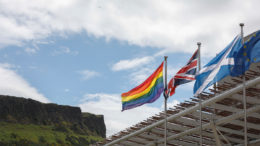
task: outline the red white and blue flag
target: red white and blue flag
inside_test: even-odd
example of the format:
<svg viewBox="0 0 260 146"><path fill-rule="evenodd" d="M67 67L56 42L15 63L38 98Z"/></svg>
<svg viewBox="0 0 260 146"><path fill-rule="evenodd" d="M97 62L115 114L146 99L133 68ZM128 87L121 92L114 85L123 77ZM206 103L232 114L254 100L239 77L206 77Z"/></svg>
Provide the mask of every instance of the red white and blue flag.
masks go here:
<svg viewBox="0 0 260 146"><path fill-rule="evenodd" d="M179 85L187 83L192 81L195 80L196 71L197 69L198 55L198 50L196 50L196 51L185 66L179 70L173 78L172 78L168 84L168 92L170 92L170 96L172 96L175 92L175 88Z"/></svg>

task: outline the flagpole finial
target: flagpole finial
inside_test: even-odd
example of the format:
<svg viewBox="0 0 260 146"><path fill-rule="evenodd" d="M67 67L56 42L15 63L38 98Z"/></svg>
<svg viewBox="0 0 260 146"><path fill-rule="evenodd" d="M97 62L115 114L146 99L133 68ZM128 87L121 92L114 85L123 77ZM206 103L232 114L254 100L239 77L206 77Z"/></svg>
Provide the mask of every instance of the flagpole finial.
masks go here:
<svg viewBox="0 0 260 146"><path fill-rule="evenodd" d="M167 60L168 56L164 56L165 60Z"/></svg>
<svg viewBox="0 0 260 146"><path fill-rule="evenodd" d="M198 67L198 71L200 71L201 67L201 63L200 59L201 61L200 57L201 59L200 54L201 42L197 42L198 48L198 65L197 63Z"/></svg>
<svg viewBox="0 0 260 146"><path fill-rule="evenodd" d="M242 44L244 44L244 34L243 29L244 23L241 23L239 24L241 28L241 32Z"/></svg>

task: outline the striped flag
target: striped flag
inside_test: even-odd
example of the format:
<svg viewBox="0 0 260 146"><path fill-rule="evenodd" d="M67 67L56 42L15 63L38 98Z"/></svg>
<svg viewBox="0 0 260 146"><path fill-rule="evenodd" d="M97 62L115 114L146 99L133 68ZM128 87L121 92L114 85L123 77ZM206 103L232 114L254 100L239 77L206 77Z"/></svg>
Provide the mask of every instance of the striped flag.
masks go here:
<svg viewBox="0 0 260 146"><path fill-rule="evenodd" d="M192 81L195 80L196 71L197 67L198 57L198 48L196 51L185 66L179 70L173 78L169 81L168 86L168 92L170 92L170 96L172 96L175 92L176 87L179 85L187 83Z"/></svg>
<svg viewBox="0 0 260 146"><path fill-rule="evenodd" d="M234 59L235 60L237 53L241 48L242 46L241 41L242 39L240 35L238 35L230 44L215 57L201 69L199 73L196 77L196 81L194 85L194 96L197 96L207 88L219 81L227 76L232 75L232 69L236 63L235 63ZM235 71L237 70L233 70L233 72Z"/></svg>
<svg viewBox="0 0 260 146"><path fill-rule="evenodd" d="M122 99L122 111L140 106L147 103L151 103L158 99L163 91L164 90L163 77L163 66L164 62L162 62L162 63L152 75L148 78L141 84L133 89L121 95Z"/></svg>

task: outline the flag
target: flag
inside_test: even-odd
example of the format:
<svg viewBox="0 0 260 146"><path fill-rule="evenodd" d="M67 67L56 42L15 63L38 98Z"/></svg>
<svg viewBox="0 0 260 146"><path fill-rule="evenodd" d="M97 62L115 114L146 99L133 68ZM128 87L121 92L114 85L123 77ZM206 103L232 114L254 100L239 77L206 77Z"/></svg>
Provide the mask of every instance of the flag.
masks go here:
<svg viewBox="0 0 260 146"><path fill-rule="evenodd" d="M161 63L161 64L151 76L146 79L143 83L131 90L121 95L122 99L122 111L140 106L147 103L151 103L158 99L163 91L164 90L163 77L163 66L164 62Z"/></svg>
<svg viewBox="0 0 260 146"><path fill-rule="evenodd" d="M237 54L242 47L241 38L241 37L239 34L231 43L214 58L200 70L199 74L197 75L196 76L196 80L193 91L195 95L196 96L204 90L215 83L219 81L225 77L229 75L236 74L238 75L239 73L235 71L236 70L231 71L231 68L233 68L235 64L234 63L235 57L239 54Z"/></svg>
<svg viewBox="0 0 260 146"><path fill-rule="evenodd" d="M176 87L179 85L187 83L192 81L195 80L195 76L197 67L198 57L198 50L196 50L196 51L185 66L179 70L176 74L170 81L168 84L168 92L170 92L170 96L172 96L175 92Z"/></svg>
<svg viewBox="0 0 260 146"><path fill-rule="evenodd" d="M255 63L260 62L260 31L256 31L258 32L255 32L246 37L245 38L245 42L243 46L238 51L234 52L236 55L234 59L234 67L230 68L231 70L231 74L232 76L236 76L244 74L249 68L251 64L251 63Z"/></svg>

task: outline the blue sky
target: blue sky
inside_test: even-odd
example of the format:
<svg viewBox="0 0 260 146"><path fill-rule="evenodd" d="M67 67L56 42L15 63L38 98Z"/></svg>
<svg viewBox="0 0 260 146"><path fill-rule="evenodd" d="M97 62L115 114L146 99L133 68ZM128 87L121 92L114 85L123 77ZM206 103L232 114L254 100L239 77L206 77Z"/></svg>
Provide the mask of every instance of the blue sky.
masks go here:
<svg viewBox="0 0 260 146"><path fill-rule="evenodd" d="M26 42L22 47L16 46L11 46L1 50L2 57L1 57L0 61L14 66L14 70L23 78L27 81L41 93L51 102L76 106L80 103L80 100L85 93L121 93L129 90L145 80L159 65L164 59L163 54L152 59L152 57L144 60L142 64L135 65L131 68L119 68L115 69L115 64L119 61L135 58L136 59L140 59L145 58L142 56L153 56L160 48L142 47L135 45L131 45L126 42L122 42L115 40L111 40L107 41L102 38L96 38L92 36L88 36L84 31L83 33L71 35L65 38L61 37L52 37L37 43L33 42ZM176 72L175 68L178 69L187 62L191 54L190 53L173 53L169 54L168 65L169 63L169 78ZM191 90L192 86L191 85L187 91L191 93L185 94L187 92L180 94L186 97L192 95ZM35 52L28 51L27 48L34 49ZM138 72L140 68L144 71ZM157 106L159 102L153 104ZM196 49L196 44L194 48Z"/></svg>
<svg viewBox="0 0 260 146"><path fill-rule="evenodd" d="M110 1L100 0L86 0L40 1L30 1L24 0L16 1L0 0L0 94L31 98L43 102L51 102L64 105L79 106L83 112L90 112L104 115L107 128L107 136L124 129L161 111L163 102L163 96L155 102L129 111L121 112L120 94L126 92L142 82L158 67L163 60L164 55L168 55L168 80L185 64L197 48L196 42L202 42L202 64L204 64L227 45L240 31L239 22L245 22L245 35L259 29L260 19L260 14L254 12L260 2L254 0L245 2L232 0L226 1L212 1L202 0L191 2L187 0L179 1L173 1L169 0L159 3L155 0L127 1L114 0ZM192 96L193 82L177 88L175 95L169 99L169 107L188 99Z"/></svg>

